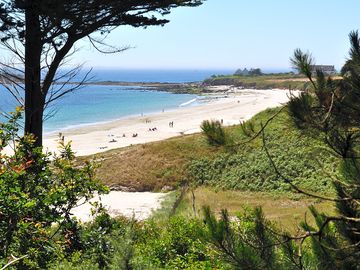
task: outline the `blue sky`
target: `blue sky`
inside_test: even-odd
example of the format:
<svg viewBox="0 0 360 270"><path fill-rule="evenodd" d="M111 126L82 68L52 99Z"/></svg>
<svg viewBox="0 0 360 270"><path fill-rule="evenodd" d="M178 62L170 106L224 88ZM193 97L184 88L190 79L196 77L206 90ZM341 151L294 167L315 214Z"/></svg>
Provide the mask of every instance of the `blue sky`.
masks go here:
<svg viewBox="0 0 360 270"><path fill-rule="evenodd" d="M360 28L360 0L212 0L208 0L202 6L194 8L176 8L168 17L171 22L163 27L151 27L144 29L125 27L114 30L107 39L108 43L119 46L132 46L133 48L115 55L103 55L90 48L88 43L77 44L80 49L73 62L86 62L86 66L101 67L111 67L135 69L235 69L241 67L258 67L269 70L282 70L290 67L289 59L295 48L311 51L318 64L333 64L339 69L347 58L349 46L348 37L349 32Z"/></svg>

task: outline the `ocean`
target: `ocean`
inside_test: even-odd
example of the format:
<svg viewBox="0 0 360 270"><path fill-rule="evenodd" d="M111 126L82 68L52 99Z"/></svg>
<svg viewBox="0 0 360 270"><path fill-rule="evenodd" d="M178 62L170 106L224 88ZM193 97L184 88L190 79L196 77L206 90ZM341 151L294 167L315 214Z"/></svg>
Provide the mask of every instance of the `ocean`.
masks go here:
<svg viewBox="0 0 360 270"><path fill-rule="evenodd" d="M210 77L212 75L217 75L232 74L235 72L232 70L140 70L108 69L95 69L91 71L92 81L110 81L133 82L146 82L177 83L198 82ZM87 71L84 67L83 71L80 75Z"/></svg>
<svg viewBox="0 0 360 270"><path fill-rule="evenodd" d="M44 124L44 132L49 133L58 132L67 129L96 123L109 121L131 116L139 116L174 109L180 106L192 106L197 104L198 96L187 94L175 94L167 92L150 90L142 87L123 86L88 85L80 89L63 97L55 102L45 111L46 117ZM91 71L92 81L151 82L171 82L175 83L198 82L203 80L214 74L228 74L232 72L224 70L127 70L99 69ZM5 112L13 111L17 104L14 98L0 84L0 111Z"/></svg>

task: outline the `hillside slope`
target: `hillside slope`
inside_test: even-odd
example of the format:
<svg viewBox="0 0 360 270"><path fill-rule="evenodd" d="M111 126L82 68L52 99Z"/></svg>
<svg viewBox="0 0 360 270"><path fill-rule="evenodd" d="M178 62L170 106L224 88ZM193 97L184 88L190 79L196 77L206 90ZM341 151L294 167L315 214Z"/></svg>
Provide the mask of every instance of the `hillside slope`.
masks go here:
<svg viewBox="0 0 360 270"><path fill-rule="evenodd" d="M245 135L242 129L239 125L225 128L226 131L238 145L230 150L223 147L210 147L202 134L189 135L158 142L118 149L95 155L95 159L102 165L98 169L98 177L111 187L123 190L142 191L155 191L172 189L180 186L185 182L191 181L197 185L212 186L225 189L260 191L289 191L289 186L281 181L276 175L263 148L262 138L259 137L247 143L241 143L249 140L249 136ZM274 118L265 129L266 143L270 153L280 171L304 188L313 191L329 191L329 177L336 169L336 159L325 150L321 141L316 140L293 125L285 110ZM256 130L280 109L276 108L263 111L250 120Z"/></svg>

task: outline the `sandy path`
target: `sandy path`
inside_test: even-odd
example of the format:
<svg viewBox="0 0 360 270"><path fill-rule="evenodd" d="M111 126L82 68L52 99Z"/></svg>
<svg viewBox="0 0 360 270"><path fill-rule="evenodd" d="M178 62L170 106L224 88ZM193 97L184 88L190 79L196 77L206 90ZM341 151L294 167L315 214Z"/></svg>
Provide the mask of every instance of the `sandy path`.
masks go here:
<svg viewBox="0 0 360 270"><path fill-rule="evenodd" d="M153 211L159 209L163 200L167 194L163 193L139 192L131 192L111 191L109 194L101 196L101 201L98 196L91 200L91 202L100 201L111 216L114 217L121 215L131 218L133 217L137 220L143 220L149 217ZM89 202L73 209L72 212L77 218L83 222L89 221L92 219L91 212L92 207Z"/></svg>
<svg viewBox="0 0 360 270"><path fill-rule="evenodd" d="M134 144L138 144L162 140L183 134L195 133L200 131L199 127L202 121L213 119L219 120L223 119L224 125L228 125L239 124L239 122L250 118L257 113L267 108L278 106L288 101L289 92L284 90L240 90L230 94L225 98L212 99L207 103L198 106L178 108L174 110L140 117L132 117L118 120L106 123L101 123L62 132L65 137L65 141L72 141L72 147L78 156L89 155ZM56 151L58 136L54 135L45 137L44 146L50 151ZM175 122L173 127L168 127L171 121ZM149 129L156 128L156 131L149 131ZM137 134L137 137L132 137L133 134Z"/></svg>

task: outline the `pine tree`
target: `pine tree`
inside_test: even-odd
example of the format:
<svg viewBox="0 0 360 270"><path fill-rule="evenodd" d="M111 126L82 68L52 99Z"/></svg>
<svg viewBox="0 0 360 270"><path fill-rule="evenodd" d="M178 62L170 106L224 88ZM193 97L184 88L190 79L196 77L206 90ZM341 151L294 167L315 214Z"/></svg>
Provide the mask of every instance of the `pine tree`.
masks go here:
<svg viewBox="0 0 360 270"><path fill-rule="evenodd" d="M312 86L306 92L297 97L293 97L289 103L289 112L298 126L311 131L312 134L324 140L335 155L339 158L340 162L338 173L338 178L334 179L332 183L335 189L336 197L331 199L335 202L337 213L333 216L320 213L313 208L310 209L317 223L317 229L305 223L302 224L304 229L312 236L312 244L313 250L319 262L319 269L360 269L360 173L359 150L360 126L360 41L358 31L349 33L351 45L350 56L342 70L342 78L336 81L329 77L328 78L320 71L316 71L316 77L312 78L311 67L313 60L311 55L296 49L292 62L296 68L310 80Z"/></svg>

